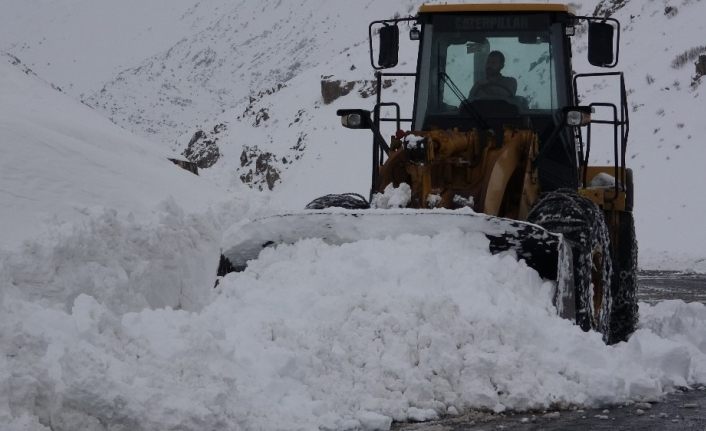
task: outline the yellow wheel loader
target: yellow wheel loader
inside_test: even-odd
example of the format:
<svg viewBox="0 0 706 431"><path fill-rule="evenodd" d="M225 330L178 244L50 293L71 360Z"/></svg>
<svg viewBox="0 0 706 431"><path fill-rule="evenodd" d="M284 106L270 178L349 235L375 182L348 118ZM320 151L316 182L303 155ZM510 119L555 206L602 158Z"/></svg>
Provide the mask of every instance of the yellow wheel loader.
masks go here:
<svg viewBox="0 0 706 431"><path fill-rule="evenodd" d="M372 110L346 109L337 111L345 128L368 129L373 133L371 201L390 187L408 186L410 190L406 209L371 209L367 200L358 194L330 195L313 200L303 212L273 216L253 221L228 238L218 275L240 270L265 247L315 236L333 244L408 233L433 234L448 228L486 233L492 254L512 250L543 277L557 282L555 304L560 315L574 320L584 330L599 330L608 344L628 339L637 324L636 281L637 248L634 234L632 172L624 165L629 127L624 76L619 72L575 74L572 68L571 41L578 29L588 28L588 61L595 66L611 69L617 65L621 24L613 18L578 16L567 6L559 4L449 4L421 6L416 16L377 21L369 25L370 57L377 82L377 100ZM415 92L411 118L401 118L398 103L383 99L383 81L392 79L415 79ZM588 79L617 82L616 103L579 103L578 84ZM415 72L382 71L397 66L401 27L409 30L409 37L419 45ZM613 165L589 166L589 158L598 127L608 128L608 138L599 144L612 147ZM380 129L389 124L398 130L389 141L384 138ZM608 113L598 119L596 112Z"/></svg>

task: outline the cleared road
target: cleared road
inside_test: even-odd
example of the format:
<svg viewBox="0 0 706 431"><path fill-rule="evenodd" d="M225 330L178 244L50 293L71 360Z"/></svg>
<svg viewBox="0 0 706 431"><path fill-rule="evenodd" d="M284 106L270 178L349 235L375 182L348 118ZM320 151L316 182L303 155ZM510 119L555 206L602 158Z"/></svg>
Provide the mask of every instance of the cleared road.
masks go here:
<svg viewBox="0 0 706 431"><path fill-rule="evenodd" d="M706 387L702 386L669 395L662 402L630 404L597 409L493 414L482 412L471 412L461 417L417 424L394 424L392 429L398 431L477 431L506 430L529 431L592 430L641 430L706 431ZM669 299L679 299L689 302L698 301L706 303L706 274L685 274L670 272L647 271L639 274L639 300L652 303Z"/></svg>

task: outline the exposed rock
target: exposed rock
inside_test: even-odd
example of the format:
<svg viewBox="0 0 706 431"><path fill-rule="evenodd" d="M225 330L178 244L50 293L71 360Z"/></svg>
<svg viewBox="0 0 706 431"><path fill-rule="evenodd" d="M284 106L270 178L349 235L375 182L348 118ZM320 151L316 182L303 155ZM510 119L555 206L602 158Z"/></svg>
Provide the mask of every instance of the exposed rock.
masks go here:
<svg viewBox="0 0 706 431"><path fill-rule="evenodd" d="M697 64L697 68L699 67L698 65L701 61L701 58L704 53L706 53L706 45L701 46L695 46L677 55L672 61L672 68L678 69L686 65L688 62L693 61L698 59Z"/></svg>
<svg viewBox="0 0 706 431"><path fill-rule="evenodd" d="M321 93L324 104L329 104L337 99L350 93L350 91L356 86L354 81L349 82L340 80L331 80L321 79Z"/></svg>
<svg viewBox="0 0 706 431"><path fill-rule="evenodd" d="M280 170L274 164L280 159L271 152L263 152L256 146L244 146L243 150L240 157L241 167L245 173L240 175L241 181L251 187L262 191L266 186L269 191L273 189L277 181L280 181Z"/></svg>
<svg viewBox="0 0 706 431"><path fill-rule="evenodd" d="M218 124L208 133L200 129L194 134L186 148L182 153L188 160L194 163L200 168L205 169L211 167L217 162L221 155L220 150L217 144L218 138L218 134L226 129L225 124Z"/></svg>
<svg viewBox="0 0 706 431"><path fill-rule="evenodd" d="M616 11L622 8L627 4L629 0L601 0L597 5L594 11L593 16L611 17Z"/></svg>
<svg viewBox="0 0 706 431"><path fill-rule="evenodd" d="M362 98L366 98L377 94L376 81L356 81L360 86L358 92ZM392 84L393 80L382 80L381 84L383 89L389 88Z"/></svg>
<svg viewBox="0 0 706 431"><path fill-rule="evenodd" d="M358 87L358 92L361 97L366 98L371 96L377 94L376 87L376 81L370 80L360 80L354 81L338 80L334 79L330 76L322 76L321 83L321 93L324 104L329 104L337 99L350 93L354 88ZM392 80L382 80L382 88L389 88L392 84Z"/></svg>
<svg viewBox="0 0 706 431"><path fill-rule="evenodd" d="M31 76L44 82L48 84L53 89L60 92L64 92L61 88L55 84L47 81L41 78L30 68L26 65L17 57L11 54L4 52L0 52L1 56L7 57L10 64L19 68L24 74Z"/></svg>
<svg viewBox="0 0 706 431"><path fill-rule="evenodd" d="M306 139L308 136L307 134L302 132L298 136L296 144L289 149L294 151L294 156L295 160L299 160L302 156L306 148Z"/></svg>
<svg viewBox="0 0 706 431"><path fill-rule="evenodd" d="M262 123L266 121L270 118L269 114L269 110L266 108L261 108L255 115L255 120L252 125L254 126L252 127L257 127Z"/></svg>
<svg viewBox="0 0 706 431"><path fill-rule="evenodd" d="M295 117L293 121L289 123L288 127L290 127L295 124L300 122L306 111L303 109L299 109L295 115Z"/></svg>
<svg viewBox="0 0 706 431"><path fill-rule="evenodd" d="M192 162L184 160L183 160L171 158L168 159L176 165L196 175L198 175L198 168L196 164Z"/></svg>
<svg viewBox="0 0 706 431"><path fill-rule="evenodd" d="M700 55L696 63L695 64L697 77L700 77L706 75L706 55Z"/></svg>
<svg viewBox="0 0 706 431"><path fill-rule="evenodd" d="M275 86L250 95L249 97L248 104L242 113L236 117L239 120L248 117L256 117L252 124L255 127L259 126L262 122L266 121L270 118L268 109L264 107L257 109L256 105L264 97L273 94L286 87L284 83L280 83Z"/></svg>
<svg viewBox="0 0 706 431"><path fill-rule="evenodd" d="M38 77L33 71L33 70L28 67L24 64L22 62L19 58L11 54L2 52L2 55L7 57L9 61L13 66L17 66L24 73L28 75L31 75L38 78Z"/></svg>
<svg viewBox="0 0 706 431"><path fill-rule="evenodd" d="M700 86L703 76L706 75L706 55L699 55L698 59L695 63L695 74L692 78L692 81L690 85L692 91L694 91Z"/></svg>

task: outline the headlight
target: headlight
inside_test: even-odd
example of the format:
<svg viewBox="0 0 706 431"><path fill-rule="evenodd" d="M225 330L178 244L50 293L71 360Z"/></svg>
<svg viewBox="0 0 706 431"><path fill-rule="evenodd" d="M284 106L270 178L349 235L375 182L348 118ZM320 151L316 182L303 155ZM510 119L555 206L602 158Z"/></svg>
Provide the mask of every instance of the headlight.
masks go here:
<svg viewBox="0 0 706 431"><path fill-rule="evenodd" d="M344 127L352 129L371 129L372 122L370 119L370 111L363 110L359 109L338 109L337 113L341 118L341 122Z"/></svg>
<svg viewBox="0 0 706 431"><path fill-rule="evenodd" d="M593 109L589 107L573 107L569 108L566 108L565 114L566 116L566 123L567 125L575 127L588 125L591 121L591 114Z"/></svg>
<svg viewBox="0 0 706 431"><path fill-rule="evenodd" d="M352 114L345 115L341 117L341 121L343 126L349 128L361 128L363 121L363 117L359 114L356 113Z"/></svg>

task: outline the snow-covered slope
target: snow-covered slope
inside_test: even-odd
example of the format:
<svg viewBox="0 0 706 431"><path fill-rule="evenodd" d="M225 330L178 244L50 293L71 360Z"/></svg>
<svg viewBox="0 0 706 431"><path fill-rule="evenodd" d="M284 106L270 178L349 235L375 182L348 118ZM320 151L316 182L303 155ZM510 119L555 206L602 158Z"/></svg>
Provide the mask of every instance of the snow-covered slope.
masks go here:
<svg viewBox="0 0 706 431"><path fill-rule="evenodd" d="M3 156L0 160L0 179L2 186L0 214L3 224L0 240L5 248L13 247L32 237L43 229L43 222L75 222L98 206L110 207L122 212L132 212L135 217L143 217L151 211L156 204L170 197L180 205L192 211L203 211L211 203L224 199L222 192L200 178L174 165L168 160L169 152L116 126L90 108L82 105L22 70L22 64L7 56L0 56L0 96L3 102L0 106L0 134Z"/></svg>
<svg viewBox="0 0 706 431"><path fill-rule="evenodd" d="M10 52L21 59L39 75L45 77L69 94L77 98L94 92L121 71L173 46L188 34L198 31L210 22L226 1L162 0L143 1L139 0L63 0L59 2L48 0L3 0L0 18L0 50Z"/></svg>
<svg viewBox="0 0 706 431"><path fill-rule="evenodd" d="M89 98L88 102L104 111L117 123L145 134L155 134L161 140L171 143L183 133L192 130L195 124L210 121L224 110L230 110L257 92L288 82L296 76L304 74L312 79L311 69L366 40L366 27L359 24L379 14L386 16L396 12L411 13L413 2L409 0L390 2L350 2L344 1L304 2L294 7L292 3L271 0L257 3L245 2L228 3L210 24L203 30L181 40L165 52L152 56L137 66L124 71ZM346 18L356 16L353 20Z"/></svg>
<svg viewBox="0 0 706 431"><path fill-rule="evenodd" d="M703 120L704 107L706 103L706 78L695 79L695 56L685 61L678 61L679 57L695 49L702 54L706 54L704 39L706 24L702 18L706 13L706 3L702 1L662 2L640 2L632 1L614 15L624 23L624 43L621 49L622 66L626 73L631 110L630 147L628 163L635 170L636 192L636 222L643 251L642 266L670 266L669 262L680 263L703 271L706 267L706 229L702 228L706 212L706 194L699 191L701 185L706 183L706 173L701 162L706 156L706 126Z"/></svg>
<svg viewBox="0 0 706 431"><path fill-rule="evenodd" d="M628 94L630 125L627 165L634 170L636 194L635 211L637 234L640 245L640 263L643 268L659 268L703 271L706 267L706 230L701 227L706 210L706 195L697 191L700 184L706 183L706 172L699 165L706 155L705 127L701 118L706 96L706 78L697 78L695 64L699 53L706 54L703 38L706 26L701 18L706 12L706 2L685 1L678 3L663 1L640 2L636 1L620 2L601 1L601 10L608 9L622 24L619 70L625 71ZM617 80L595 81L581 87L587 101L616 101ZM612 145L594 146L594 162L612 164ZM585 44L574 58L580 71L592 70L585 66Z"/></svg>

